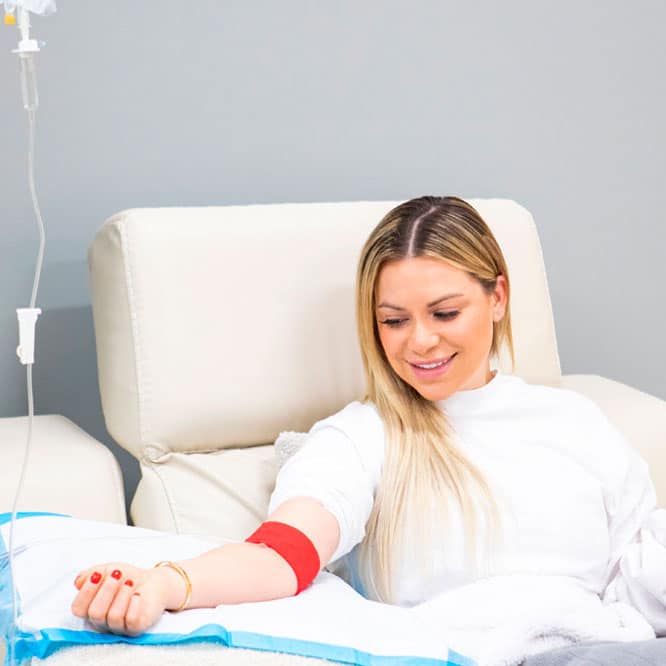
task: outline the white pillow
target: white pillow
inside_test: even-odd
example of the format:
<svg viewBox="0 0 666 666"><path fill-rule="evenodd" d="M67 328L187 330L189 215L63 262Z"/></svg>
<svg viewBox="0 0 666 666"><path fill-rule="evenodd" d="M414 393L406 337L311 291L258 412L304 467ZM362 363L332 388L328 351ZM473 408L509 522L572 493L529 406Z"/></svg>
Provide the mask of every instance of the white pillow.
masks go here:
<svg viewBox="0 0 666 666"><path fill-rule="evenodd" d="M194 609L175 614L167 613L146 633L134 638L98 632L86 621L71 614L70 605L76 591L72 582L78 572L94 563L109 561L127 561L142 567L149 567L159 560L189 558L216 546L195 538L122 525L81 520L50 514L22 513L16 525L14 568L16 586L20 602L17 636L20 640L17 651L20 664L35 656L44 659L62 647L120 642L147 645L164 645L195 641L212 642L225 646L279 652L344 662L348 664L387 666L398 663L434 666L473 666L473 662L448 649L439 634L425 629L422 620L410 609L367 601L337 576L322 571L308 589L294 597L263 602L221 606L211 609ZM0 513L0 638L6 642L12 629L12 607L7 549L10 515Z"/></svg>
<svg viewBox="0 0 666 666"><path fill-rule="evenodd" d="M280 433L274 443L275 451L279 461L280 467L282 467L288 459L298 451L304 445L309 433L290 431L285 431Z"/></svg>

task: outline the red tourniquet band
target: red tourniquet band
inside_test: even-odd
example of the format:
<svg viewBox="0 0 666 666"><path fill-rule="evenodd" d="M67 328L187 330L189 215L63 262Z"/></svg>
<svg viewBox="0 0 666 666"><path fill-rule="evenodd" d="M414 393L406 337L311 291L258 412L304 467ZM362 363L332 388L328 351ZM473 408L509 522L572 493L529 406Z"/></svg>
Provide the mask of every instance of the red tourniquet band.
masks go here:
<svg viewBox="0 0 666 666"><path fill-rule="evenodd" d="M277 552L292 568L297 578L297 594L309 586L319 572L321 566L318 553L310 539L301 531L294 527L285 523L274 521L266 521L256 531L244 541L251 543L264 544Z"/></svg>

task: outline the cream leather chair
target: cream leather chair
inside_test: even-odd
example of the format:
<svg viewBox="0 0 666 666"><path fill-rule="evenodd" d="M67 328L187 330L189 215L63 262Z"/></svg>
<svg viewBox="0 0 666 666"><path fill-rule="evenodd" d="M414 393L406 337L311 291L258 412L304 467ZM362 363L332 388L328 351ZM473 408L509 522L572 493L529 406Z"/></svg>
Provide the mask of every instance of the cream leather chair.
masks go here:
<svg viewBox="0 0 666 666"><path fill-rule="evenodd" d="M109 219L96 235L89 254L101 397L107 427L113 438L140 461L142 476L130 510L134 525L194 535L218 542L245 538L264 519L278 464L271 445L281 430L302 431L363 394L364 385L355 332L353 288L357 258L368 233L397 201L125 210ZM516 350L516 374L530 382L561 386L581 392L597 402L650 463L662 507L666 502L666 403L627 386L599 376L561 374L552 313L540 244L531 214L521 206L509 200L470 200L490 225L506 255L513 289L512 311ZM505 357L497 364L509 372Z"/></svg>

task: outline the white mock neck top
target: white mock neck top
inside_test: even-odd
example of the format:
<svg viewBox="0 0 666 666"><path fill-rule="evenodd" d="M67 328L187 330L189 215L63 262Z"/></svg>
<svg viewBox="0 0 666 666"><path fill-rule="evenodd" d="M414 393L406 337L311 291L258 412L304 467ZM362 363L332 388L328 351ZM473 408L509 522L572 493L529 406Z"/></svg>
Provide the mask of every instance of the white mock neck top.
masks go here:
<svg viewBox="0 0 666 666"><path fill-rule="evenodd" d="M510 375L503 374L496 370L489 381L484 386L469 390L459 390L446 399L436 402L445 412L450 413L455 412L459 413L480 410L497 403L502 399L503 390L507 383L510 383L517 378Z"/></svg>
<svg viewBox="0 0 666 666"><path fill-rule="evenodd" d="M488 383L476 389L460 391L437 403L448 418L456 445L479 470L491 488L501 519L502 544L492 561L491 577L520 575L556 577L598 594L634 600L651 596L616 565L630 551L655 508L656 500L646 463L591 400L570 390L529 384L520 378L497 371ZM278 474L268 513L287 499L305 495L319 500L338 520L342 536L330 563L362 592L357 575L356 560L381 474L384 451L384 426L374 404L355 401L312 427L303 447L286 462ZM425 581L409 554L410 539L404 560L395 568L393 579L399 605L413 606L476 581L465 553L463 526L459 510L453 506L447 524L429 526L434 579ZM661 565L666 572L666 549L662 545ZM666 607L660 617L666 632ZM664 527L663 541L666 545L666 520L662 520Z"/></svg>

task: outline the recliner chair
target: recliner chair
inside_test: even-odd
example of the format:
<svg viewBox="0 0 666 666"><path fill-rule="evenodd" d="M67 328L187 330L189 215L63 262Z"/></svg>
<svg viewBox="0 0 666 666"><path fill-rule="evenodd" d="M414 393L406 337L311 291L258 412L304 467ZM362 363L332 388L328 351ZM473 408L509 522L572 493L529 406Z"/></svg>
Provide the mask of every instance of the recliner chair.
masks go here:
<svg viewBox="0 0 666 666"><path fill-rule="evenodd" d="M98 232L90 248L89 259L101 397L107 428L114 439L140 461L142 476L130 508L134 525L194 535L216 542L244 539L264 519L278 466L271 444L281 431L307 431L312 424L364 395L364 381L356 337L353 288L358 255L373 226L398 202L356 202L126 210L110 218ZM666 502L666 402L599 375L561 375L551 304L538 234L530 212L511 200L470 200L494 231L508 263L512 290L511 306L516 356L515 373L530 382L559 386L581 392L597 402L650 463L661 506ZM504 352L495 364L507 373L511 370Z"/></svg>

